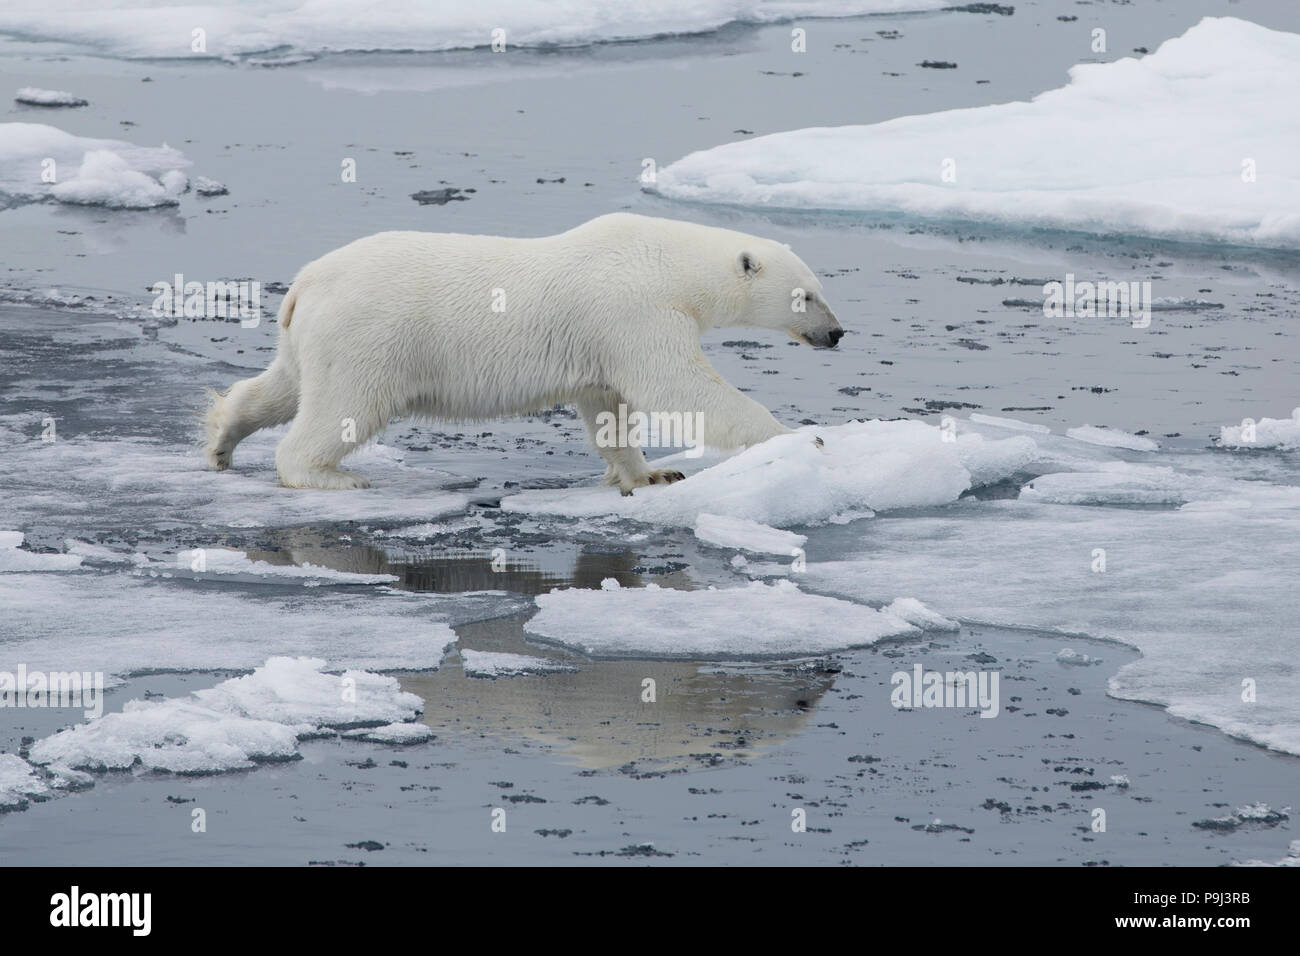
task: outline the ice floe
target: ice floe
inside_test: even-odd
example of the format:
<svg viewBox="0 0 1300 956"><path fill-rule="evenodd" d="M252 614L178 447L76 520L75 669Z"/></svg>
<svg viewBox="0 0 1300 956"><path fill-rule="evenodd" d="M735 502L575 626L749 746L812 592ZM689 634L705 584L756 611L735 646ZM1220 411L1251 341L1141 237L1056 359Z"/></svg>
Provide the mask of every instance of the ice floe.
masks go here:
<svg viewBox="0 0 1300 956"><path fill-rule="evenodd" d="M1052 503L1103 498L1112 503L1152 497L1154 485L1093 489L1086 497L1076 483L1083 475L1062 475L1062 494L1024 494L1017 500L977 501L939 515L878 516L855 556L833 561L810 561L798 579L807 587L861 601L887 601L897 594L911 594L942 615L965 622L1040 629L1047 632L1122 642L1140 650L1141 657L1120 667L1109 683L1112 696L1161 704L1173 714L1279 750L1300 754L1300 696L1293 568L1300 566L1300 489L1240 480L1236 494L1251 505L1242 509L1115 509ZM1090 663L1081 655L1060 655L1061 664ZM1188 487L1206 479L1183 475ZM1123 481L1124 471L1102 477Z"/></svg>
<svg viewBox="0 0 1300 956"><path fill-rule="evenodd" d="M169 170L157 179L133 168L123 157L110 150L93 150L85 154L78 170L73 178L54 184L50 189L50 195L61 202L80 205L90 205L127 209L144 209L178 204L178 196L189 187L185 175L176 170Z"/></svg>
<svg viewBox="0 0 1300 956"><path fill-rule="evenodd" d="M432 730L426 724L415 722L402 722L371 728L359 728L343 732L342 737L380 743L407 745L420 743L430 740L434 736Z"/></svg>
<svg viewBox="0 0 1300 956"><path fill-rule="evenodd" d="M65 91L52 90L33 87L23 87L18 90L15 96L15 101L24 105L48 107L78 107L88 105L88 101Z"/></svg>
<svg viewBox="0 0 1300 956"><path fill-rule="evenodd" d="M1071 648L1063 648L1056 655L1057 662L1064 666L1078 666L1083 667L1095 665L1101 663L1101 659L1083 652L1076 651Z"/></svg>
<svg viewBox="0 0 1300 956"><path fill-rule="evenodd" d="M214 581L162 580L106 570L71 574L25 573L0 574L0 607L4 607L4 623L0 630L0 658L36 669L90 671L119 676L158 671L244 670L256 667L272 655L306 655L327 659L333 668L429 669L438 667L446 650L456 639L452 625L517 612L528 606L522 597L490 593L443 595L351 588L288 589L250 594L235 585Z"/></svg>
<svg viewBox="0 0 1300 956"><path fill-rule="evenodd" d="M464 673L474 677L491 678L517 676L527 674L553 672L573 672L578 668L566 662L533 656L499 652L487 652L464 649L460 651Z"/></svg>
<svg viewBox="0 0 1300 956"><path fill-rule="evenodd" d="M603 658L668 658L743 659L806 656L869 645L883 638L919 634L920 628L889 611L803 592L791 581L751 582L747 587L688 591L649 585L644 588L623 588L611 579L599 590L559 589L535 597L540 611L523 626L529 634ZM908 613L921 618L920 611L908 605Z"/></svg>
<svg viewBox="0 0 1300 956"><path fill-rule="evenodd" d="M1078 441L1101 446L1141 451L1156 451L1159 447L1158 443L1145 437L1128 433L1119 429L1086 425L1067 429L1066 435Z"/></svg>
<svg viewBox="0 0 1300 956"><path fill-rule="evenodd" d="M373 0L365 5L364 18L346 0L284 0L271 4L254 0L206 0L180 6L138 0L92 9L78 0L7 0L0 12L0 32L75 42L100 52L127 57L186 57L194 55L191 35L196 25L204 26L207 55L227 57L284 49L291 52L251 58L250 62L276 66L310 59L307 53L354 50L425 51L483 47L493 42L493 28L501 26L507 47L580 44L712 31L733 22L759 23L822 16L834 17L911 10L933 10L949 5L949 0L657 0L651 3L608 3L601 0L479 0L475 3L410 3L403 0Z"/></svg>
<svg viewBox="0 0 1300 956"><path fill-rule="evenodd" d="M153 559L143 555L144 561L136 561L136 574L158 577L190 578L195 580L216 579L228 582L251 583L299 583L310 586L329 584L391 584L399 580L396 575L347 572L305 562L301 564L272 564L266 561L250 559L245 552L222 548L199 548L180 552L172 559Z"/></svg>
<svg viewBox="0 0 1300 956"><path fill-rule="evenodd" d="M614 515L652 523L682 527L695 527L701 514L740 518L777 528L825 524L850 511L876 512L951 503L972 486L1009 478L1034 458L1037 446L1025 435L994 441L912 420L890 421L873 420L834 426L807 426L754 446L671 485L640 488L631 496L621 496L616 488L596 487L528 491L502 499L503 510L587 517Z"/></svg>
<svg viewBox="0 0 1300 956"><path fill-rule="evenodd" d="M1281 449L1300 448L1300 406L1292 411L1291 417L1287 419L1275 419L1264 417L1257 422L1250 420L1243 421L1240 425L1221 426L1219 441L1221 446L1242 449Z"/></svg>
<svg viewBox="0 0 1300 956"><path fill-rule="evenodd" d="M696 152L658 171L656 191L683 200L771 207L864 211L917 217L1294 248L1300 245L1300 174L1291 160L1300 150L1300 124L1280 120L1277 101L1258 92L1300 86L1300 36L1232 17L1206 18L1147 55L1072 67L1066 86L1039 94L1031 100L903 117L872 125L801 129L758 137ZM1086 132L1098 123L1111 130L1135 130L1142 148L1117 150L1113 137Z"/></svg>
<svg viewBox="0 0 1300 956"><path fill-rule="evenodd" d="M927 607L921 602L913 598L899 598L883 608L883 611L907 622L924 631L956 631L960 629L959 624L946 618Z"/></svg>
<svg viewBox="0 0 1300 956"><path fill-rule="evenodd" d="M203 176L198 176L194 182L194 189L197 195L205 197L213 197L229 194L229 188L222 182Z"/></svg>
<svg viewBox="0 0 1300 956"><path fill-rule="evenodd" d="M1105 505L1181 505L1185 510L1264 509L1274 508L1291 509L1300 508L1300 486L1238 480L1226 475L1195 473L1170 466L1115 461L1098 463L1090 469L1081 465L1079 470L1043 474L1031 480L1021 489L1020 498L1026 501L1060 504Z"/></svg>
<svg viewBox="0 0 1300 956"><path fill-rule="evenodd" d="M33 769L24 759L12 754L0 753L0 813L16 810L25 809L33 799L48 799L51 787Z"/></svg>
<svg viewBox="0 0 1300 956"><path fill-rule="evenodd" d="M405 465L400 455L387 445L373 442L350 456L346 463L367 475L375 486L355 491L314 491L280 487L273 463L274 448L284 429L262 431L242 443L234 469L222 472L210 470L197 449L135 438L109 440L69 435L49 444L14 430L0 459L0 512L12 526L34 521L84 524L93 499L97 515L110 514L114 523L145 529L161 525L176 528L178 520L203 526L234 528L282 527L318 521L426 520L466 510L470 499L464 494L439 491L438 483L450 477L445 471Z"/></svg>
<svg viewBox="0 0 1300 956"><path fill-rule="evenodd" d="M82 565L82 557L72 554L57 554L39 553L23 550L24 534L16 531L0 531L0 573L15 572L55 571L74 570Z"/></svg>
<svg viewBox="0 0 1300 956"><path fill-rule="evenodd" d="M1017 431L1030 432L1038 434L1051 434L1051 427L1035 423L1024 422L1017 419L987 415L982 413L975 412L970 415L969 420L974 423L992 426Z"/></svg>
<svg viewBox="0 0 1300 956"><path fill-rule="evenodd" d="M719 547L761 553L788 555L806 543L808 536L774 528L746 519L706 513L701 513L698 517L694 529L695 537L705 543Z"/></svg>
<svg viewBox="0 0 1300 956"><path fill-rule="evenodd" d="M423 705L419 696L401 691L397 679L352 669L339 676L325 672L326 662L320 659L275 657L249 674L179 698L128 701L123 710L38 740L29 751L32 764L63 766L84 771L123 770L139 765L146 769L182 773L211 773L247 768L259 762L294 758L299 739L364 724L384 725L414 720Z"/></svg>
<svg viewBox="0 0 1300 956"><path fill-rule="evenodd" d="M182 170L191 164L180 151L167 146L143 147L122 141L81 137L44 124L0 123L0 202L34 201L50 197L66 203L99 205L115 208L149 208L175 204L187 181Z"/></svg>

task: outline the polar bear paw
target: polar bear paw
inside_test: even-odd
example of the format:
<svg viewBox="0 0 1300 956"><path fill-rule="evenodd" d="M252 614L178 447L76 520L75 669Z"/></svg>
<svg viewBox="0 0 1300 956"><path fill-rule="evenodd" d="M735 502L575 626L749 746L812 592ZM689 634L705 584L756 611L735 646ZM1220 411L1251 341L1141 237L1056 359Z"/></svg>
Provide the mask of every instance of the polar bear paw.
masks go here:
<svg viewBox="0 0 1300 956"><path fill-rule="evenodd" d="M674 470L653 470L634 477L628 481L620 482L620 489L623 496L631 496L634 488L660 484L669 484L683 480L686 476L682 472Z"/></svg>
<svg viewBox="0 0 1300 956"><path fill-rule="evenodd" d="M353 490L370 488L370 482L363 476L354 472L336 468L334 469L310 469L281 475L282 484L288 487L304 489L333 490Z"/></svg>

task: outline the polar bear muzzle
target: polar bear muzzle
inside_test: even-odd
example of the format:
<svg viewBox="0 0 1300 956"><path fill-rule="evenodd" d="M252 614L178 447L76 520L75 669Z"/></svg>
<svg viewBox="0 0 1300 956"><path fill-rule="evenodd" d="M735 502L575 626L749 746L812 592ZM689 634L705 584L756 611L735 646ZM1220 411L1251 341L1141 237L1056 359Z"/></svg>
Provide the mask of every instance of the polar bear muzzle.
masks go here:
<svg viewBox="0 0 1300 956"><path fill-rule="evenodd" d="M797 340L801 340L815 348L824 349L835 348L844 334L844 330L828 304L817 294L810 292L805 295L805 311L789 332Z"/></svg>

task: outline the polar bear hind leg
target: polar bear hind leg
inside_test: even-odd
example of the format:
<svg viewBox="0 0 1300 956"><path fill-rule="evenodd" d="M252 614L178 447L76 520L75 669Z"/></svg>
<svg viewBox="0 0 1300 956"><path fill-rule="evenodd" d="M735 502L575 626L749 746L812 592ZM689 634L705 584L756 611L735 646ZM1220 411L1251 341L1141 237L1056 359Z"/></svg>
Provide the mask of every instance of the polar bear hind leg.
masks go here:
<svg viewBox="0 0 1300 956"><path fill-rule="evenodd" d="M363 445L386 424L388 417L363 400L348 400L346 387L335 384L322 388L309 390L301 396L298 413L276 452L276 466L283 485L295 488L342 490L369 488L369 481L359 474L337 467L342 458Z"/></svg>
<svg viewBox="0 0 1300 956"><path fill-rule="evenodd" d="M266 371L255 377L237 382L224 393L212 393L212 400L205 417L206 453L209 462L217 471L231 467L235 446L246 437L259 429L284 423L293 418L298 408L298 383L296 374L285 360L278 357Z"/></svg>

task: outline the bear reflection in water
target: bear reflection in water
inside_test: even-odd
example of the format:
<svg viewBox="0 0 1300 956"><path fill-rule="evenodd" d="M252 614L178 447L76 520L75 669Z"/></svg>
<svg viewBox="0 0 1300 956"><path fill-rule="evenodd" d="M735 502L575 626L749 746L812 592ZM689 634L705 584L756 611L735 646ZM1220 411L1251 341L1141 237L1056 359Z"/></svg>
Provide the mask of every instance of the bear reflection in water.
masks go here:
<svg viewBox="0 0 1300 956"><path fill-rule="evenodd" d="M827 661L708 662L680 660L593 660L577 652L527 639L522 626L530 612L454 627L459 638L438 671L398 674L402 687L424 699L424 720L440 737L485 735L507 745L537 744L549 749L557 759L594 770L629 766L631 772L652 772L710 765L716 761L751 758L799 733L836 677ZM650 579L664 587L692 588L697 586L683 570L649 576L640 569L641 555L624 551L599 552L584 548L557 562L553 572L524 562L495 563L491 550L400 560L381 548L350 542L343 547L328 531L287 530L273 531L274 550L248 550L248 557L280 565L309 563L347 572L397 575L399 588L445 594L492 590L531 595L562 587L596 588L609 577L624 587L641 587ZM578 670L487 679L467 675L456 652L463 649L524 655L572 665ZM646 680L654 681L654 702L646 700Z"/></svg>

